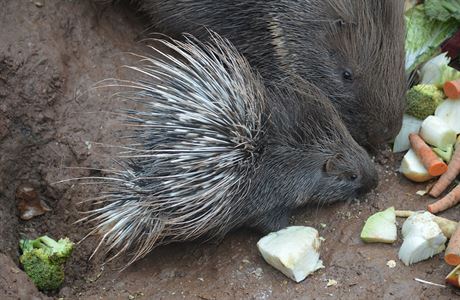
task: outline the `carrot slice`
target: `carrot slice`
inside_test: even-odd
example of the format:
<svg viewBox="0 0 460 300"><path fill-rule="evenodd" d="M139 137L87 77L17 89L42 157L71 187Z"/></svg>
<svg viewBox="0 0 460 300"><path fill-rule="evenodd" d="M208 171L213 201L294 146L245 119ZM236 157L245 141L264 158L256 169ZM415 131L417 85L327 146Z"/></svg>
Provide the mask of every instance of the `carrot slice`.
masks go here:
<svg viewBox="0 0 460 300"><path fill-rule="evenodd" d="M458 80L449 81L445 82L443 86L444 92L447 97L451 99L459 99L460 97L460 79L456 79Z"/></svg>
<svg viewBox="0 0 460 300"><path fill-rule="evenodd" d="M458 144L453 155L449 164L446 172L441 176L433 187L429 190L429 195L433 197L438 197L455 179L460 173L460 144Z"/></svg>
<svg viewBox="0 0 460 300"><path fill-rule="evenodd" d="M428 206L428 211L434 214L441 212L450 208L454 206L460 202L460 185L458 185L444 197L429 205Z"/></svg>
<svg viewBox="0 0 460 300"><path fill-rule="evenodd" d="M447 166L434 152L423 140L419 135L415 133L409 134L409 138L412 148L420 159L430 175L433 176L437 176L441 175L447 171Z"/></svg>
<svg viewBox="0 0 460 300"><path fill-rule="evenodd" d="M447 283L456 287L460 287L460 276L459 278L460 272L460 265L458 265L447 275L445 279Z"/></svg>
<svg viewBox="0 0 460 300"><path fill-rule="evenodd" d="M456 229L452 236L451 237L446 250L444 258L447 264L455 266L460 265L460 225L457 225Z"/></svg>

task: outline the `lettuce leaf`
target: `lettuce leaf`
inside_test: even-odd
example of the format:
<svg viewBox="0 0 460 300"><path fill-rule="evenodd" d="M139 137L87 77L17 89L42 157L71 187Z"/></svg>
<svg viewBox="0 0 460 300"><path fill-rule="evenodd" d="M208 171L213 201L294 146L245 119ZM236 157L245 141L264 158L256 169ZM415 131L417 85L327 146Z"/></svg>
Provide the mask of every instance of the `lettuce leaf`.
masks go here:
<svg viewBox="0 0 460 300"><path fill-rule="evenodd" d="M424 5L417 5L407 11L405 15L406 25L406 63L405 67L407 72L411 72L419 65L423 63L437 53L442 42L454 34L460 25L460 22L452 18L445 22L443 22L433 19L428 18L426 14Z"/></svg>
<svg viewBox="0 0 460 300"><path fill-rule="evenodd" d="M424 4L426 13L430 18L445 22L451 18L455 18L456 20L460 21L460 0L425 0Z"/></svg>

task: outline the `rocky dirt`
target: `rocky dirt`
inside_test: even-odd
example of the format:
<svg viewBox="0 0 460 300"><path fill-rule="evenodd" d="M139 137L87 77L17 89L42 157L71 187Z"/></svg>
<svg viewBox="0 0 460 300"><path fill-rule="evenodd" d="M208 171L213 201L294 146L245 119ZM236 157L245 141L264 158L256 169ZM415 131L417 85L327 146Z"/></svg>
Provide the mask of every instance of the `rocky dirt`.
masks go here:
<svg viewBox="0 0 460 300"><path fill-rule="evenodd" d="M110 91L94 88L94 84L106 78L119 77L122 65L130 63L133 59L127 52L146 53L144 42L146 21L127 6L99 6L90 1L55 0L11 1L3 0L0 4L0 150L0 289L1 299L44 299L48 298L84 299L451 299L458 296L458 291L419 283L414 277L442 284L449 269L438 256L410 267L404 266L396 257L401 241L394 245L364 245L358 236L363 222L370 214L391 205L403 209L421 209L431 200L414 194L425 185L413 185L397 174L398 158L384 152L377 159L381 181L375 192L359 202L317 208L311 207L299 212L291 223L315 226L325 239L321 252L326 268L318 271L301 283L294 283L266 264L259 255L255 245L260 236L254 232L239 230L218 243L190 243L171 245L159 248L124 271L118 272L126 261L121 260L103 265L100 253L88 260L98 240L91 237L79 244L66 270L67 276L60 293L46 295L39 293L18 266L18 240L22 237L34 237L45 233L55 237L67 236L76 241L81 240L91 227L85 224L74 224L86 206L78 203L95 195L98 187L59 181L75 177L97 175L101 172L83 168L104 168L108 165L107 152L97 144L117 141L115 117L111 113L121 106L110 98ZM20 221L16 207L15 190L22 183L32 184L53 211L29 221ZM460 208L456 207L444 215L457 220ZM396 260L396 268L389 268L386 264L388 260ZM337 285L326 287L329 279L337 280Z"/></svg>

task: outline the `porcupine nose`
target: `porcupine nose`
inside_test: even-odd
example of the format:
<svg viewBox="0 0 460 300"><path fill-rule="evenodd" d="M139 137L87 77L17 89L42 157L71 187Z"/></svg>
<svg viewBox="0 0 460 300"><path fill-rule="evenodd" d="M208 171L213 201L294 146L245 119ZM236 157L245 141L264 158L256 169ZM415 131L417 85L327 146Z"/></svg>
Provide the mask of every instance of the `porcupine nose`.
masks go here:
<svg viewBox="0 0 460 300"><path fill-rule="evenodd" d="M366 194L378 186L378 174L376 169L374 165L372 164L366 168L366 172L362 175L361 184L357 191L358 196L362 196Z"/></svg>

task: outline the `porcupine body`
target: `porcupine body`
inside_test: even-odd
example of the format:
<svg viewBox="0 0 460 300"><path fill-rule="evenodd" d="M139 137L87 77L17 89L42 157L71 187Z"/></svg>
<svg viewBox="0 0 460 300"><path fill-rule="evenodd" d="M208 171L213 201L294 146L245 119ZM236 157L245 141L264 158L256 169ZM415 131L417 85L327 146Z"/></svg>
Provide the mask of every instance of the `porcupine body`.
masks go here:
<svg viewBox="0 0 460 300"><path fill-rule="evenodd" d="M120 87L126 91L118 94L122 99L143 104L143 110L126 110L127 120L132 126L132 143L124 145L120 160L124 167L106 180L107 190L99 202L99 207L90 212L88 219L97 222L93 232L103 235L100 246L108 251L117 249L119 254L129 249L134 250L133 261L143 256L156 246L170 242L192 240L202 237L222 236L231 230L243 226L254 227L265 232L279 229L287 225L289 215L293 209L311 203L316 205L358 197L376 186L377 179L376 170L366 151L354 141L332 105L315 86L301 92L294 88L266 88L260 76L253 72L247 62L230 43L216 35L212 35L210 43L201 43L189 36L185 42L163 41L167 49L149 58L143 58L141 66L133 67L139 76L120 82Z"/></svg>
<svg viewBox="0 0 460 300"><path fill-rule="evenodd" d="M133 0L143 12L150 14L155 30L162 30L169 34L188 32L201 39L208 37L206 27L229 39L260 73L264 79L274 84L297 75L319 87L334 104L353 137L362 145L374 148L393 139L398 132L402 121L406 83L404 69L404 1L398 0L373 1L365 0L164 0Z"/></svg>

